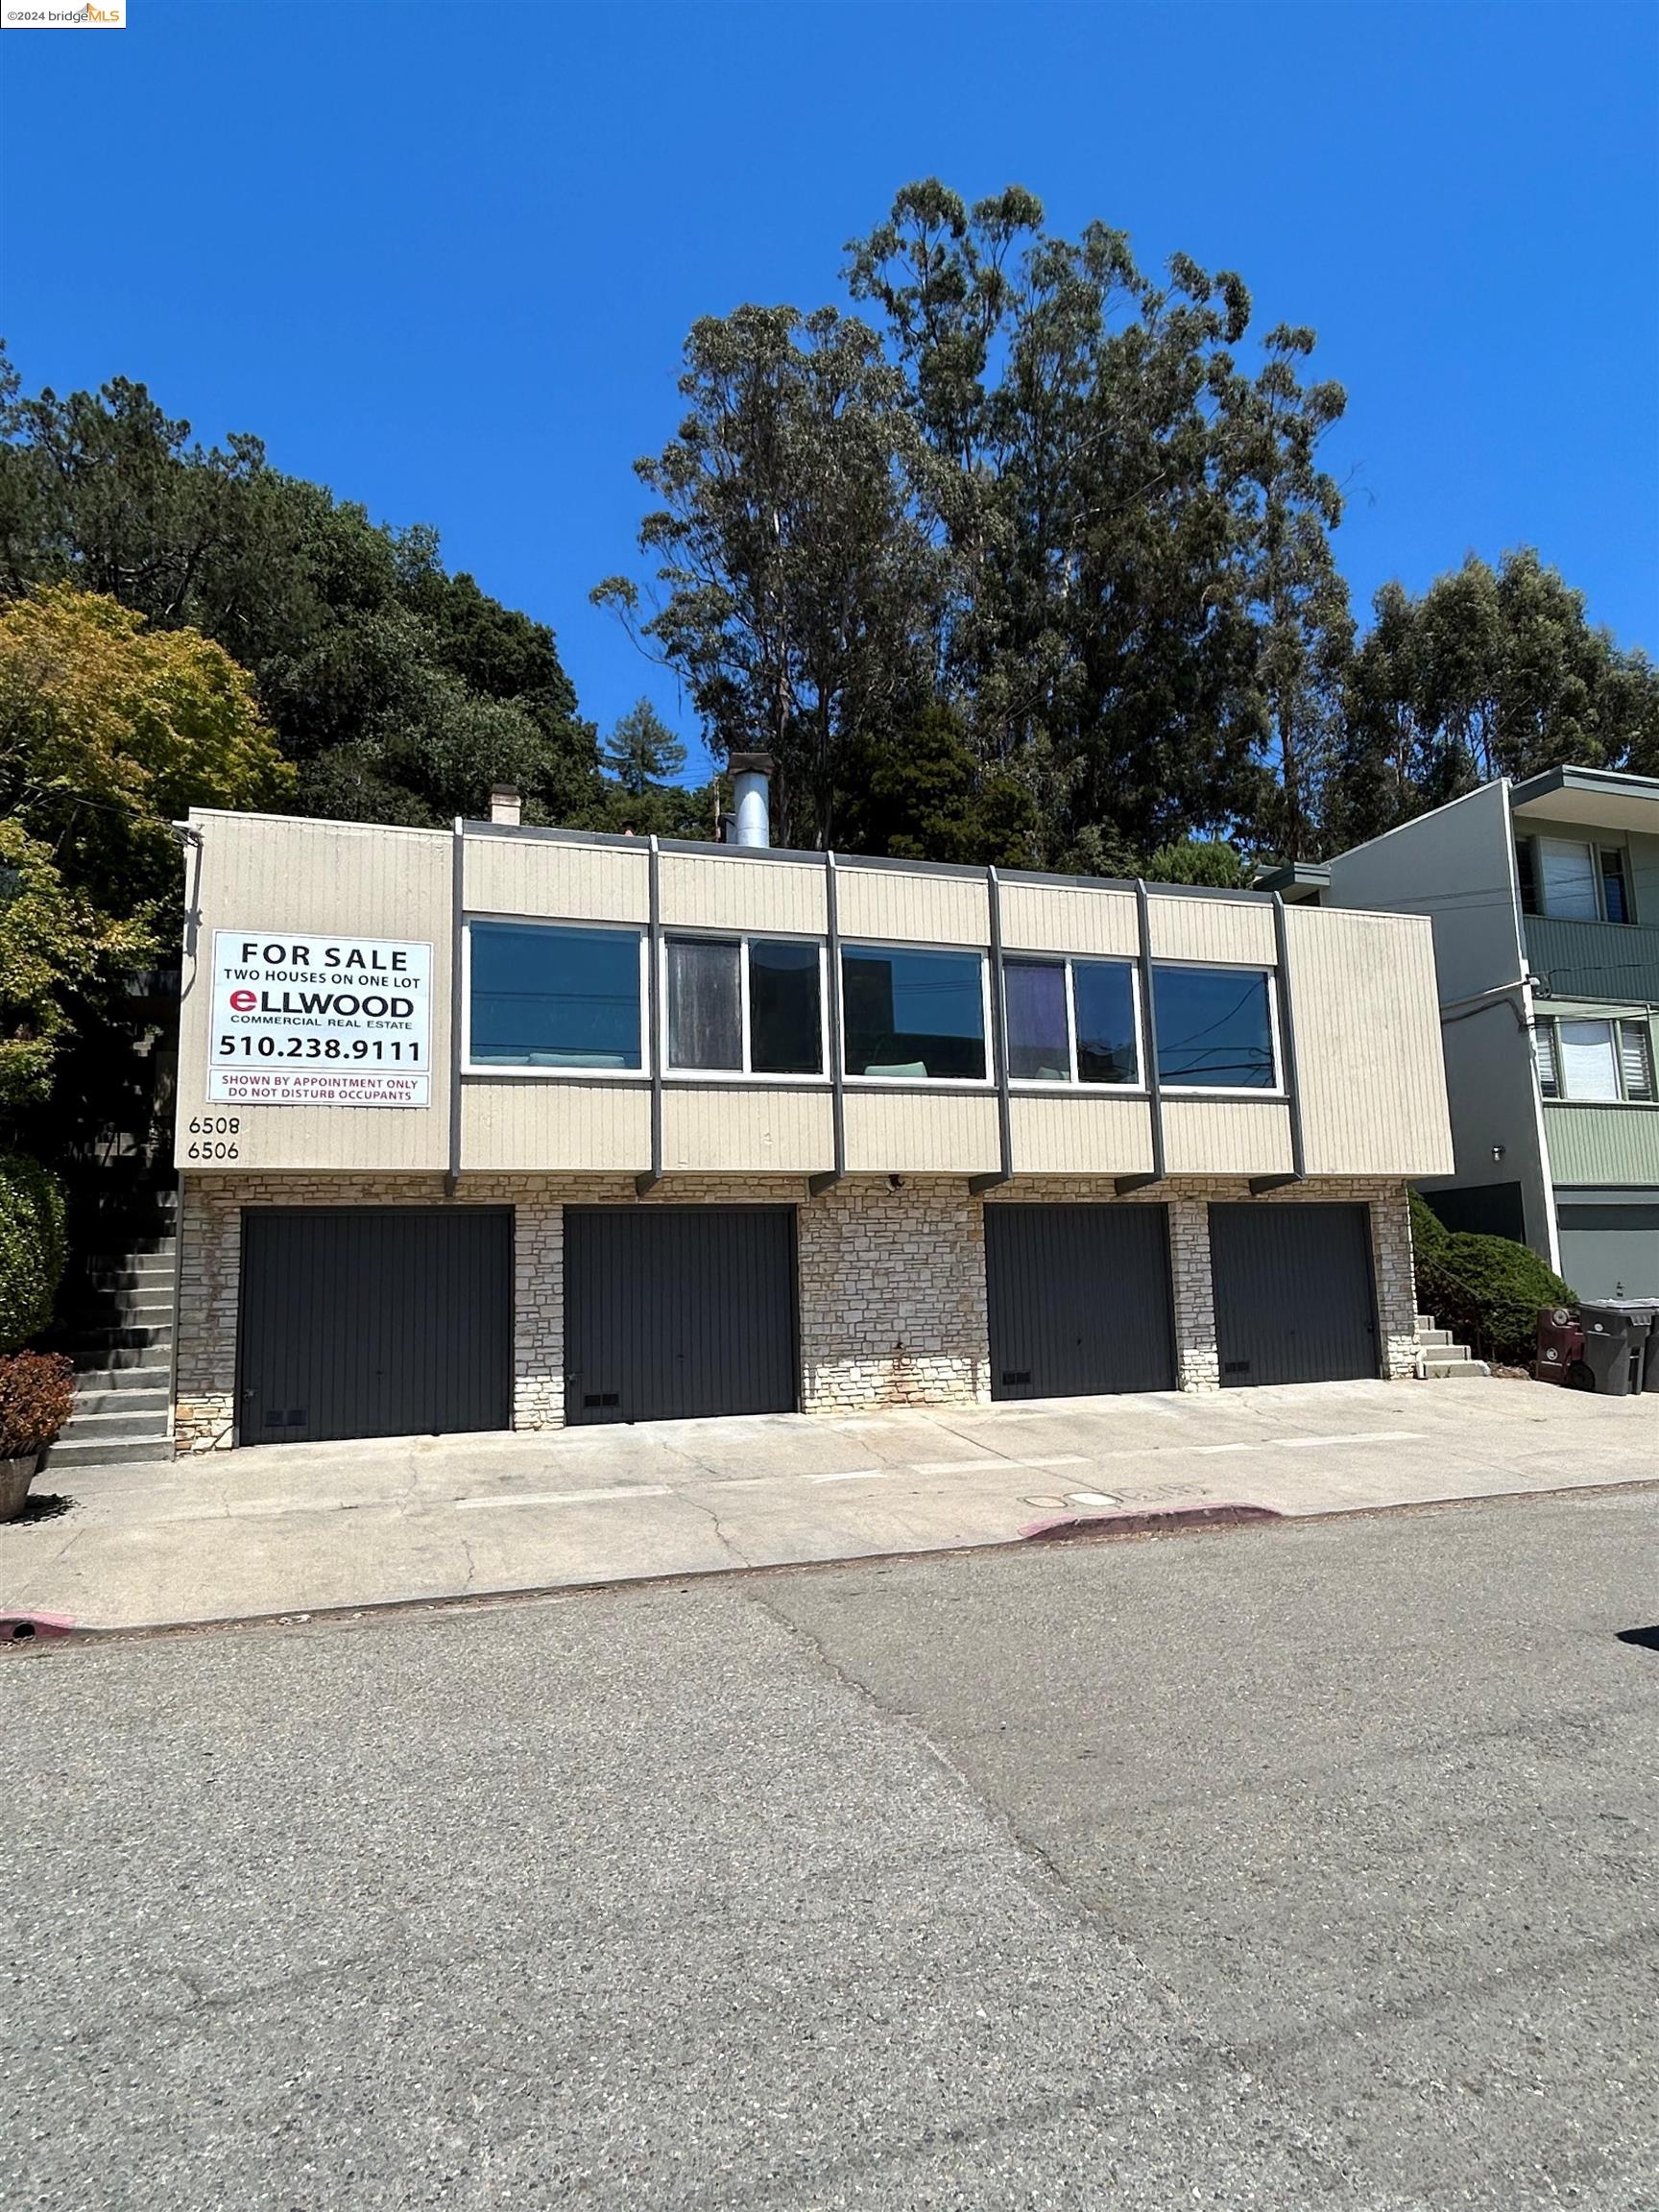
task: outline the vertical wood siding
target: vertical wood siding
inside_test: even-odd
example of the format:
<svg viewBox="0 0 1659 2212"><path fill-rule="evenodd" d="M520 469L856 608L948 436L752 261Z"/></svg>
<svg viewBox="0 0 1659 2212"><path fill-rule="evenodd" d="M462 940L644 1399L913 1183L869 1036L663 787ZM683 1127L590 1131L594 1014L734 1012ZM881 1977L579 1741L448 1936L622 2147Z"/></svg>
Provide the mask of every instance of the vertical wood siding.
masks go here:
<svg viewBox="0 0 1659 2212"><path fill-rule="evenodd" d="M989 1172L998 1167L1000 1155L998 1109L995 1094L928 1095L916 1092L848 1089L845 1101L848 1167L851 1172Z"/></svg>
<svg viewBox="0 0 1659 2212"><path fill-rule="evenodd" d="M864 867L850 859L839 865L839 926L843 941L940 943L989 946L989 888L983 880Z"/></svg>
<svg viewBox="0 0 1659 2212"><path fill-rule="evenodd" d="M1307 1170L1311 1174L1432 1174L1452 1172L1454 1162L1438 1013L1432 932L1426 918L1335 909L1308 910L1292 907L1286 913L1286 948L1294 1010ZM1484 1022L1511 1022L1511 1013L1498 1008L1478 1017Z"/></svg>
<svg viewBox="0 0 1659 2212"><path fill-rule="evenodd" d="M1255 1174L1289 1173L1292 1164L1289 1108L1284 1103L1237 1099L1175 1098L1166 1095L1164 1103L1166 1169L1169 1174Z"/></svg>
<svg viewBox="0 0 1659 2212"><path fill-rule="evenodd" d="M695 856L665 852L661 858L661 909L663 926L823 936L828 928L824 869L778 861Z"/></svg>
<svg viewBox="0 0 1659 2212"><path fill-rule="evenodd" d="M446 833L204 812L191 817L204 840L199 854L185 854L185 889L194 891L199 928L184 950L175 1159L180 1166L206 1174L265 1168L423 1169L446 1166L449 1112L451 838ZM206 1087L210 1064L213 931L246 928L252 932L425 942L432 946L431 1102L425 1109L207 1105ZM238 1120L236 1160L190 1161L188 1121L201 1114Z"/></svg>
<svg viewBox="0 0 1659 2212"><path fill-rule="evenodd" d="M529 838L471 837L466 840L464 896L469 912L534 916L550 919L646 922L649 914L648 850L643 839L635 850Z"/></svg>
<svg viewBox="0 0 1659 2212"><path fill-rule="evenodd" d="M1016 1092L1011 1100L1014 1166L1018 1174L1057 1173L1114 1175L1150 1171L1153 1163L1150 1112L1146 1099L1072 1094L1053 1097Z"/></svg>
<svg viewBox="0 0 1659 2212"><path fill-rule="evenodd" d="M1246 963L1271 968L1277 963L1272 905L1268 902L1162 895L1153 892L1150 902L1150 924L1153 956L1172 961Z"/></svg>
<svg viewBox="0 0 1659 2212"><path fill-rule="evenodd" d="M747 1090L720 1087L668 1086L663 1095L663 1166L666 1172L697 1170L748 1170L807 1173L828 1171L833 1165L832 1101L830 1092L768 1087Z"/></svg>
<svg viewBox="0 0 1659 2212"><path fill-rule="evenodd" d="M1055 951L1134 958L1139 945L1136 899L1132 893L1026 884L1005 879L1001 888L1003 946L1007 951Z"/></svg>
<svg viewBox="0 0 1659 2212"><path fill-rule="evenodd" d="M644 1170L651 1165L650 1093L647 1085L534 1080L497 1082L469 1078L462 1089L463 1161L468 1170Z"/></svg>

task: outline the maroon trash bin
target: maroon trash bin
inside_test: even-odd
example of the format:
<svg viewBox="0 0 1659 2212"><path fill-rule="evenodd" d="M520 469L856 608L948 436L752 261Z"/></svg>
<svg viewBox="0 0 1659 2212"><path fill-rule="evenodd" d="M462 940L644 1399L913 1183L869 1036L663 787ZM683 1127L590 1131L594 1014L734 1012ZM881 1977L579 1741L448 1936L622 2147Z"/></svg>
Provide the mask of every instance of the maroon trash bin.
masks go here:
<svg viewBox="0 0 1659 2212"><path fill-rule="evenodd" d="M1537 1322L1534 1371L1536 1380L1580 1388L1594 1388L1594 1382L1584 1358L1585 1334L1575 1310L1563 1307L1540 1310Z"/></svg>

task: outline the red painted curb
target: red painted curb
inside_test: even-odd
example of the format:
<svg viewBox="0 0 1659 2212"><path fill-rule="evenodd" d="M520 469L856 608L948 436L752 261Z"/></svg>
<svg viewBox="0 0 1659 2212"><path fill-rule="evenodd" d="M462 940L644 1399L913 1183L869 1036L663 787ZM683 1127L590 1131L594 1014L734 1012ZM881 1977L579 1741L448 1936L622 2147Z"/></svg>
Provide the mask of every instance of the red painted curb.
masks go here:
<svg viewBox="0 0 1659 2212"><path fill-rule="evenodd" d="M1020 1532L1025 1541L1050 1542L1089 1536L1125 1536L1175 1531L1179 1529L1278 1522L1286 1518L1278 1510L1258 1505L1234 1503L1210 1506L1169 1508L1071 1516L1035 1524Z"/></svg>
<svg viewBox="0 0 1659 2212"><path fill-rule="evenodd" d="M0 1643L15 1643L67 1636L74 1632L76 1624L72 1617L53 1612L0 1612Z"/></svg>

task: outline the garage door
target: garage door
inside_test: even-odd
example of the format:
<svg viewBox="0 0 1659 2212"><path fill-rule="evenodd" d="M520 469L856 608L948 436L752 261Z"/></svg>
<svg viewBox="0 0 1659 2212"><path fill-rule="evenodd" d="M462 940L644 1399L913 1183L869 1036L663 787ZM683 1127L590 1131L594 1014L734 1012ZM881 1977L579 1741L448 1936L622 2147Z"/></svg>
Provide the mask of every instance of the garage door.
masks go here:
<svg viewBox="0 0 1659 2212"><path fill-rule="evenodd" d="M568 1424L604 1423L796 1410L798 1401L795 1216L791 1207L653 1207L565 1210L565 1407Z"/></svg>
<svg viewBox="0 0 1659 2212"><path fill-rule="evenodd" d="M1659 1297L1659 1203L1561 1204L1557 1212L1562 1277L1580 1297L1589 1299Z"/></svg>
<svg viewBox="0 0 1659 2212"><path fill-rule="evenodd" d="M1061 1205L990 1204L985 1209L986 1260L993 1398L1010 1399L1171 1389L1175 1382L1166 1208L1155 1205Z"/></svg>
<svg viewBox="0 0 1659 2212"><path fill-rule="evenodd" d="M242 1444L506 1429L512 1424L512 1216L510 1209L250 1209L243 1212L238 1439Z"/></svg>
<svg viewBox="0 0 1659 2212"><path fill-rule="evenodd" d="M1213 1205L1209 1211L1214 1306L1222 1384L1228 1386L1375 1378L1380 1372L1367 1208L1356 1205Z"/></svg>

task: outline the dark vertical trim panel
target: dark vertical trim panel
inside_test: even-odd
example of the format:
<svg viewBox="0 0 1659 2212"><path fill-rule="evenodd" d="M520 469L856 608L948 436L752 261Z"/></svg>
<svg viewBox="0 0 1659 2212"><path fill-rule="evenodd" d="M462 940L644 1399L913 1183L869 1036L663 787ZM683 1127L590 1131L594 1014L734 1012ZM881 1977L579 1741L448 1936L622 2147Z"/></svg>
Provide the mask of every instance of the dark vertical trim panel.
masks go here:
<svg viewBox="0 0 1659 2212"><path fill-rule="evenodd" d="M650 1167L636 1177L636 1190L641 1196L662 1179L662 1118L664 1045L661 1016L661 941L660 843L654 834L648 840L648 970L646 1005L642 1015L648 1026L646 1047L651 1074L650 1108Z"/></svg>
<svg viewBox="0 0 1659 2212"><path fill-rule="evenodd" d="M837 866L833 851L826 851L827 1002L832 1105L832 1170L808 1177L808 1192L814 1196L846 1178L845 1085L843 1040L843 1014Z"/></svg>
<svg viewBox="0 0 1659 2212"><path fill-rule="evenodd" d="M996 1174L973 1176L969 1182L969 1190L975 1194L1011 1181L1014 1172L1010 1086L1008 1061L1005 984L1002 949L1000 889L999 874L994 865L986 868L990 926L991 1041L994 1077L997 1085L999 1144L999 1170Z"/></svg>
<svg viewBox="0 0 1659 2212"><path fill-rule="evenodd" d="M1165 1180L1166 1166L1162 1088L1158 1061L1153 978L1149 893L1144 879L1137 879L1138 968L1142 1012L1141 1034L1137 1045L1144 1060L1144 1072L1151 1127L1152 1166L1151 1173L1117 1177L1115 1186L1120 1193Z"/></svg>
<svg viewBox="0 0 1659 2212"><path fill-rule="evenodd" d="M463 1093L461 1070L465 1056L464 1025L469 1017L465 999L463 947L464 936L465 829L461 818L454 819L452 842L450 942L451 966L448 1104L449 1119L446 1182L446 1195L455 1196L462 1166L462 1114Z"/></svg>

